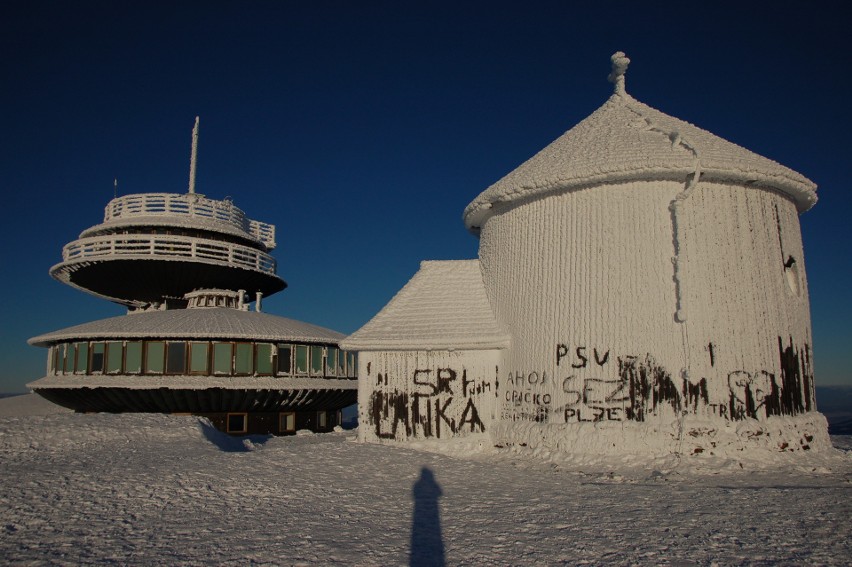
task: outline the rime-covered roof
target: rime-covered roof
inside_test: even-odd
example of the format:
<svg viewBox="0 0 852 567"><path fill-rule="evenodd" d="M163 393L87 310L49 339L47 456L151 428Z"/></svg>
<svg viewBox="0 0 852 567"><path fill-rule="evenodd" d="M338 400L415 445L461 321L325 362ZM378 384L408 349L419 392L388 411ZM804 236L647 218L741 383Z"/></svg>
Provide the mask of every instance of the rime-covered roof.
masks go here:
<svg viewBox="0 0 852 567"><path fill-rule="evenodd" d="M727 180L777 190L790 196L801 212L809 209L816 201L816 184L790 169L686 122L667 115L638 101L624 91L624 72L629 61L621 52L613 56L614 71L610 78L616 85L615 92L602 107L483 192L468 205L463 215L466 226L475 234L490 216L500 210L500 205L523 198L538 197L558 191L599 184L642 179L663 179L684 180L698 170L701 179Z"/></svg>
<svg viewBox="0 0 852 567"><path fill-rule="evenodd" d="M345 336L335 331L307 323L270 314L229 308L198 308L134 313L81 324L30 338L29 345L46 346L57 342L79 339L165 338L184 339L235 339L250 340L336 343Z"/></svg>
<svg viewBox="0 0 852 567"><path fill-rule="evenodd" d="M356 332L341 342L341 346L349 350L454 350L506 348L510 345L508 332L500 328L494 316L485 292L478 259L455 261L423 261L418 272L377 315Z"/></svg>

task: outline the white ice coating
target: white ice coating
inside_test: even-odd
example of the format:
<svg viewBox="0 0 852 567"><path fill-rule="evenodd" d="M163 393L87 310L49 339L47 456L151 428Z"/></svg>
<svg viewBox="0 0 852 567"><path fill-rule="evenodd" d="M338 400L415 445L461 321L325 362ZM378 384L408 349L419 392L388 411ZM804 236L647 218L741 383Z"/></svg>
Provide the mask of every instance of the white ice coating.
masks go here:
<svg viewBox="0 0 852 567"><path fill-rule="evenodd" d="M192 194L195 193L195 188L197 164L198 134L199 136L199 117L196 116L192 135L191 158L188 193Z"/></svg>
<svg viewBox="0 0 852 567"><path fill-rule="evenodd" d="M492 361L497 404L493 424L481 421L495 443L577 458L579 454L718 452L721 446L777 451L808 451L828 446L825 422L815 411L809 306L798 214L816 202L815 185L794 171L636 101L626 93L623 81L629 59L619 52L612 57L615 92L601 108L480 195L465 209L465 223L480 236L479 265L486 296L498 328L508 331L508 346L478 351L461 342L434 352L392 352L365 328L349 338L371 353L360 360L363 439L434 438L435 413L459 435L469 434L462 408L483 403L478 415L488 415L492 406L471 396L461 377L489 380ZM403 336L417 327L418 297L409 298L408 314L398 313L394 331ZM444 301L462 313L451 287Z"/></svg>

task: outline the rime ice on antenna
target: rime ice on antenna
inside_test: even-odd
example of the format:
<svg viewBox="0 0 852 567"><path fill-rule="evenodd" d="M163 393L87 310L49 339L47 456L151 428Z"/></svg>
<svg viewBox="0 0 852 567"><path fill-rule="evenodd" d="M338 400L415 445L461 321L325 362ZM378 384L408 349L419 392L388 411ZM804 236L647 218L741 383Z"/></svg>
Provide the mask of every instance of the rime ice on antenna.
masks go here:
<svg viewBox="0 0 852 567"><path fill-rule="evenodd" d="M195 182L196 178L197 156L198 140L199 130L199 117L196 116L192 134L191 156L190 169L188 193L193 194L195 193Z"/></svg>
<svg viewBox="0 0 852 567"><path fill-rule="evenodd" d="M612 70L608 77L609 81L614 84L614 90L615 94L625 94L625 76L630 60L624 53L620 51L615 53L611 56Z"/></svg>

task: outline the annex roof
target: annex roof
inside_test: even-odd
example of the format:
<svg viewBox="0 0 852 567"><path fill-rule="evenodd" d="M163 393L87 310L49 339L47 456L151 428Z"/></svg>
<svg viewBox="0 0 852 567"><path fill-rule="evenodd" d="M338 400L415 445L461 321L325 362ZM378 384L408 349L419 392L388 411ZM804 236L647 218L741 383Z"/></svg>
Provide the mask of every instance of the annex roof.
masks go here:
<svg viewBox="0 0 852 567"><path fill-rule="evenodd" d="M226 308L198 308L139 312L81 324L30 338L28 343L35 346L47 346L57 342L80 339L123 339L146 338L201 339L223 339L336 343L345 336L335 331L307 323L266 313Z"/></svg>
<svg viewBox="0 0 852 567"><path fill-rule="evenodd" d="M485 221L505 203L585 186L639 179L663 179L684 180L698 171L701 179L729 180L779 191L791 197L800 212L809 209L817 201L815 184L797 172L721 138L696 126L665 114L631 97L624 89L624 76L629 60L620 52L613 55L613 71L609 78L615 85L615 91L602 107L483 192L466 207L463 217L467 228L476 234Z"/></svg>
<svg viewBox="0 0 852 567"><path fill-rule="evenodd" d="M341 342L342 349L363 351L382 350L479 350L509 347L509 333L500 327L495 318L486 295L478 260L452 261L422 261L418 272L378 314L360 329Z"/></svg>

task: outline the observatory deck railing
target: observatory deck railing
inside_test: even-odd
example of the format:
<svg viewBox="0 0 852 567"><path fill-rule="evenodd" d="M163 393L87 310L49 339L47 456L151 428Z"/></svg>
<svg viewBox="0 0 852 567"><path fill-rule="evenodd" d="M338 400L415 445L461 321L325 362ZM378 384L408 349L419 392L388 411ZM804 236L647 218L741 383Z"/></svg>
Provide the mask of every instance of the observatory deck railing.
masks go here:
<svg viewBox="0 0 852 567"><path fill-rule="evenodd" d="M271 256L258 250L238 244L190 237L167 235L129 235L125 234L83 238L70 243L63 248L63 263L91 260L145 258L153 259L202 261L220 263L230 266L253 270L274 275L276 271L276 260Z"/></svg>
<svg viewBox="0 0 852 567"><path fill-rule="evenodd" d="M182 215L199 218L203 220L212 220L225 223L248 234L270 249L275 247L275 229L273 225L249 219L243 211L227 200L222 201L210 199L194 193L181 194L169 193L147 193L129 195L113 199L105 208L104 222L135 217L168 216Z"/></svg>

